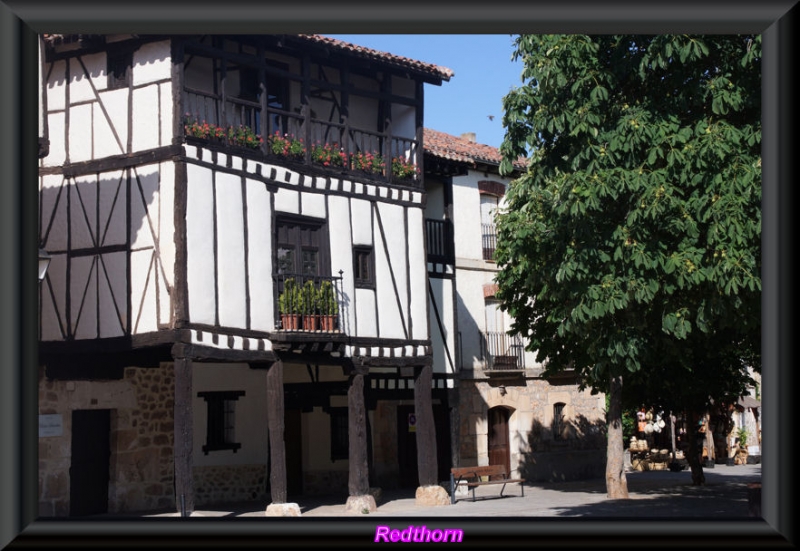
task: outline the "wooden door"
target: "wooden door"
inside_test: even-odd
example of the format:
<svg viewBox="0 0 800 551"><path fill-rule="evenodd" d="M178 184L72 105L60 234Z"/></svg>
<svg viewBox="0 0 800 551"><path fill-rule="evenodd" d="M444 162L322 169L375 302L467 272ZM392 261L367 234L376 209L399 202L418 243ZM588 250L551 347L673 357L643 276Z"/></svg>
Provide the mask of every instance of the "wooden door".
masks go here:
<svg viewBox="0 0 800 551"><path fill-rule="evenodd" d="M110 410L74 410L72 414L72 442L70 474L70 516L82 516L107 513L108 509L108 500L110 453Z"/></svg>
<svg viewBox="0 0 800 551"><path fill-rule="evenodd" d="M495 407L488 410L488 444L489 464L494 465L504 465L507 473L510 477L510 457L509 434L508 423L509 413L507 409L502 407Z"/></svg>

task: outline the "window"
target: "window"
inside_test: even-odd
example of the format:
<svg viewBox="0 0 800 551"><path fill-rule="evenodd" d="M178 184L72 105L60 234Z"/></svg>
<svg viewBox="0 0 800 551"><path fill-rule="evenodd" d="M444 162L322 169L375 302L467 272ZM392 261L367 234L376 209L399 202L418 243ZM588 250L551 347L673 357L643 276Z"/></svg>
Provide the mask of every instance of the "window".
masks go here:
<svg viewBox="0 0 800 551"><path fill-rule="evenodd" d="M244 391L211 391L207 392L199 392L197 396L205 399L207 406L207 425L206 444L201 448L206 455L211 451L231 450L235 453L241 447L240 443L235 442L235 408L238 398L245 395Z"/></svg>
<svg viewBox="0 0 800 551"><path fill-rule="evenodd" d="M106 69L107 77L107 85L108 89L115 89L124 88L128 86L130 82L130 75L133 59L133 51L118 51L117 52L109 51L107 55L107 65Z"/></svg>
<svg viewBox="0 0 800 551"><path fill-rule="evenodd" d="M483 194L480 197L482 240L483 260L493 260L496 247L496 233L494 220L494 216L498 206L498 196Z"/></svg>
<svg viewBox="0 0 800 551"><path fill-rule="evenodd" d="M323 234L324 225L322 220L299 217L284 217L278 219L277 226L276 260L275 265L276 273L280 275L311 276L317 276L329 273L329 258L328 249L324 246L325 240Z"/></svg>
<svg viewBox="0 0 800 551"><path fill-rule="evenodd" d="M374 267L374 261L373 248L369 246L356 246L353 250L355 287L371 288L375 288Z"/></svg>
<svg viewBox="0 0 800 551"><path fill-rule="evenodd" d="M565 430L566 426L565 419L565 403L557 403L553 405L553 420L552 424L553 438L555 440L566 440L566 435Z"/></svg>
<svg viewBox="0 0 800 551"><path fill-rule="evenodd" d="M330 408L329 412L330 416L331 450L331 460L349 459L349 442L348 419L348 409L343 407L341 408Z"/></svg>

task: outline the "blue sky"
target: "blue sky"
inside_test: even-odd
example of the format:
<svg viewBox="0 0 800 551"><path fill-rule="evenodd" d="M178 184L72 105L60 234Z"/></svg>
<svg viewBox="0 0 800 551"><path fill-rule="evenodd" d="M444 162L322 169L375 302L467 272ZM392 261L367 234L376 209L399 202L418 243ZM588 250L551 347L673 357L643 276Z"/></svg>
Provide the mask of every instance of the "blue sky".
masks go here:
<svg viewBox="0 0 800 551"><path fill-rule="evenodd" d="M512 36L507 34L472 34L408 35L376 34L329 34L328 36L363 46L446 67L454 71L454 76L440 86L425 85L425 126L437 130L458 136L466 132L476 132L477 142L499 148L504 135L502 124L502 98L513 87L520 86L521 62L512 62Z"/></svg>

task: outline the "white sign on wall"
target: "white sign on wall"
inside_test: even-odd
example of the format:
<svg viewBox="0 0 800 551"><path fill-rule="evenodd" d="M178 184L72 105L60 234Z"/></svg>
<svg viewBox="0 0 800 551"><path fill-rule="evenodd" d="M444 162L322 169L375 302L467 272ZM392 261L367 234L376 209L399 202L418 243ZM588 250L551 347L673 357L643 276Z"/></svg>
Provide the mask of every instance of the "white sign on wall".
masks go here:
<svg viewBox="0 0 800 551"><path fill-rule="evenodd" d="M47 414L45 415L39 415L39 422L38 420L39 427L38 434L40 438L42 437L63 436L63 419L61 414Z"/></svg>

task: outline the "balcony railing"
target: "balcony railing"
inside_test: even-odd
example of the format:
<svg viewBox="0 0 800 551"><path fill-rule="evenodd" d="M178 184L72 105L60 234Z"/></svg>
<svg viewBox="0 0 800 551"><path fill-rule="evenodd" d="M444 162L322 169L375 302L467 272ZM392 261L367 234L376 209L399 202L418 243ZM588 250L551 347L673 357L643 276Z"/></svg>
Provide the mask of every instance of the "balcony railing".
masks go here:
<svg viewBox="0 0 800 551"><path fill-rule="evenodd" d="M453 264L455 260L452 223L448 220L425 219L426 229L427 251L427 258L430 263Z"/></svg>
<svg viewBox="0 0 800 551"><path fill-rule="evenodd" d="M520 370L525 369L524 346L521 337L517 335L512 335L502 332L483 332L481 341L483 350L483 354L486 359L486 370Z"/></svg>
<svg viewBox="0 0 800 551"><path fill-rule="evenodd" d="M304 109L298 113L275 107L266 107L266 118L262 117L261 103L233 97L226 97L224 101L216 94L189 88L184 88L184 111L187 117L197 121L224 128L244 126L254 134L262 137L265 141L255 149L266 156L272 155L269 146L269 137L277 135L302 140L305 153L297 161L310 165L315 164L311 154L312 147L317 144L334 144L351 159L356 153L378 155L383 162L383 167L379 169L363 170L353 163L348 162L347 166L334 168L335 170L358 171L360 176L390 182L394 184L420 186L421 144L417 139L397 136L353 127L348 124L331 122L315 119Z"/></svg>
<svg viewBox="0 0 800 551"><path fill-rule="evenodd" d="M279 331L338 333L342 332L340 318L343 307L342 277L316 276L300 274L285 273L274 275L275 301L278 318L275 326Z"/></svg>
<svg viewBox="0 0 800 551"><path fill-rule="evenodd" d="M496 245L497 241L495 224L482 224L482 240L483 260L494 260Z"/></svg>

